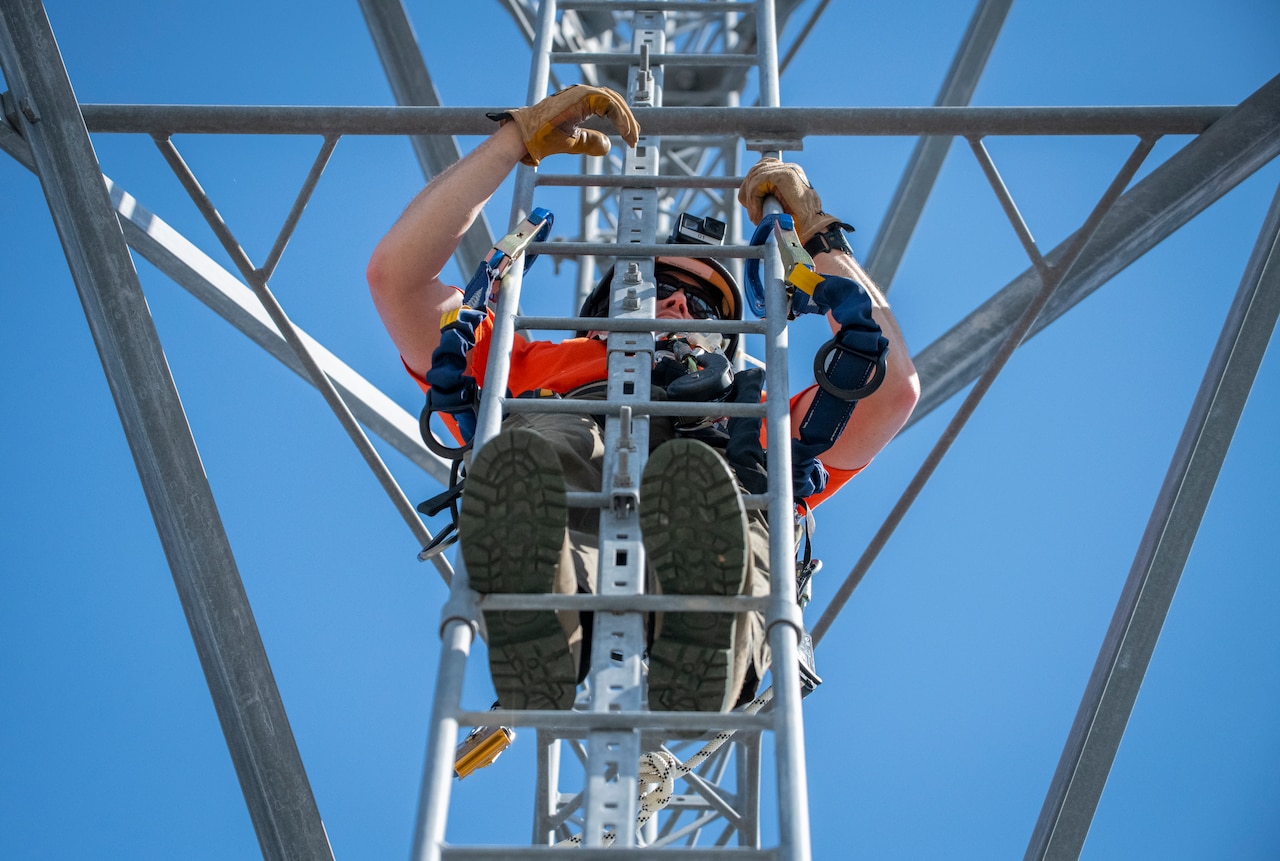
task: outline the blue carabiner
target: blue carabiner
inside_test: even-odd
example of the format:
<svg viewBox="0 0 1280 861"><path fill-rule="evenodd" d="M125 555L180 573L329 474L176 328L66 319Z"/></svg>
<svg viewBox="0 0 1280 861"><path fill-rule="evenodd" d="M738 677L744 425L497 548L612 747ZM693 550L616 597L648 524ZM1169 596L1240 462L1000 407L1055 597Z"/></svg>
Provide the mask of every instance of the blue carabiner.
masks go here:
<svg viewBox="0 0 1280 861"><path fill-rule="evenodd" d="M746 293L747 303L756 316L763 319L766 313L765 292L761 275L761 258L748 258L745 265ZM778 213L765 216L755 230L749 244L753 246L764 245L773 229L774 223L779 222L784 230L795 230L792 216Z"/></svg>
<svg viewBox="0 0 1280 861"><path fill-rule="evenodd" d="M554 215L546 208L536 207L520 226L528 225L531 232L525 233L518 229L499 240L484 259L479 263L475 272L463 292L463 304L469 308L485 309L490 301L497 296L495 284L499 284L515 256L521 254L530 243L546 241L554 222ZM539 255L525 252L522 272L527 272Z"/></svg>

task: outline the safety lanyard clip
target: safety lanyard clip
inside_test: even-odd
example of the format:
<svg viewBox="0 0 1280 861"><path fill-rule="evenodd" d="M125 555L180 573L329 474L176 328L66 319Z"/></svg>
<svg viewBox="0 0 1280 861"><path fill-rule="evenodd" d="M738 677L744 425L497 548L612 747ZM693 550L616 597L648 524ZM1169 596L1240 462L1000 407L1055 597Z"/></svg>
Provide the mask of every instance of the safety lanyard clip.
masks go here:
<svg viewBox="0 0 1280 861"><path fill-rule="evenodd" d="M481 299L485 302L496 300L499 286L513 262L521 256L532 242L545 240L550 231L554 216L547 210L538 206L514 230L496 242L482 264L486 277L487 292ZM525 270L536 259L537 255L528 255L525 262ZM472 295L463 299L469 306Z"/></svg>
<svg viewBox="0 0 1280 861"><path fill-rule="evenodd" d="M789 216L781 216L774 223L774 234L783 265L784 281L788 288L789 300L797 288L812 298L817 285L824 281L823 276L816 273L813 259L800 242L794 227L794 220ZM789 302L789 319L794 319L797 315Z"/></svg>
<svg viewBox="0 0 1280 861"><path fill-rule="evenodd" d="M784 214L772 214L767 216L758 224L750 242L752 246L764 245L770 234L774 236L783 266L783 284L787 292L788 320L794 320L801 313L819 284L825 279L816 272L813 259L800 242L791 216ZM745 265L747 303L757 316L763 318L766 312L760 258L750 258ZM796 299L795 292L798 288L805 295L805 299Z"/></svg>

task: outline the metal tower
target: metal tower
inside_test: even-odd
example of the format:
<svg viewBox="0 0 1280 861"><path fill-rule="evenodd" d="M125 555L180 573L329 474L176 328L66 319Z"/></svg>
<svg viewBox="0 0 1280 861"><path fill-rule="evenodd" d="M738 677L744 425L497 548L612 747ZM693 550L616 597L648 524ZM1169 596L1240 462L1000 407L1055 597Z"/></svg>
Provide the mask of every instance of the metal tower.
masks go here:
<svg viewBox="0 0 1280 861"><path fill-rule="evenodd" d="M951 141L964 137L1030 261L1029 268L915 357L925 388L913 424L966 388L964 400L861 558L811 628L818 645L1016 349L1280 152L1280 77L1231 108L967 108L1012 0L980 0L933 107L792 109L782 105L776 79L829 2L628 2L502 2L533 47L528 102L561 85L581 81L628 92L644 127L643 151L584 162L580 174L520 172L510 221L519 222L543 187L581 187L577 236L536 250L577 260L579 298L613 259L612 238L636 230L639 274L658 237L654 215L692 209L722 216L739 244L743 233L732 193L754 152L792 152L816 136L915 135L919 140L866 264L886 289L894 277ZM367 436L366 428L443 484L448 466L424 448L411 416L294 325L268 284L340 138L356 134L409 135L425 174L435 175L459 156L450 135L488 133L483 108L443 108L399 1L361 0L362 9L400 107L259 108L240 106L79 105L39 0L0 0L0 58L6 86L0 148L35 174L45 190L174 578L265 858L331 857L330 848L258 631L128 251L132 248L317 387L420 544L433 538ZM456 585L440 626L444 640L415 852L417 857L509 858L547 850L444 845L444 817L458 727L497 721L539 728L535 844L581 833L587 854L808 857L805 781L793 627L781 593L771 600L778 699L770 714L704 718L643 714L635 672L643 646L635 612L618 630L627 675L617 701L567 714L488 713L461 705L460 684L478 606L462 575L437 555L431 562ZM1025 855L1029 859L1078 857L1210 493L1280 311L1280 286L1274 254L1280 230L1280 199L1268 213L1138 551ZM324 141L274 247L261 264L249 259L172 140L173 134L306 133ZM1018 135L1118 135L1137 139L1132 152L1079 229L1055 249L1038 248L984 141ZM101 173L89 135L149 134L239 269L238 277L216 267ZM740 730L739 738L690 775L662 825L635 827L636 763L644 748L695 727ZM780 314L741 329L766 343L765 361L784 392L787 361ZM631 391L610 415L610 440L643 433L646 395ZM757 778L777 780L780 840L760 846ZM573 329L573 318L525 318L518 312L518 277L498 312L509 328ZM574 607L658 608L625 576L619 593L575 600ZM458 250L459 265L468 272L500 233L480 220ZM604 488L598 503L617 516L626 558L642 559L626 505ZM1196 137L1135 182L1158 138L1171 133ZM561 750L582 758L583 796L559 786ZM761 731L774 732L778 769L762 764ZM594 667L592 695L603 694L617 666ZM493 434L501 404L487 404L481 435ZM775 555L775 583L791 562L788 547ZM783 505L783 494L776 490L756 505ZM623 845L601 849L607 831ZM646 344L630 342L620 352L643 352ZM789 22L797 35L779 50Z"/></svg>

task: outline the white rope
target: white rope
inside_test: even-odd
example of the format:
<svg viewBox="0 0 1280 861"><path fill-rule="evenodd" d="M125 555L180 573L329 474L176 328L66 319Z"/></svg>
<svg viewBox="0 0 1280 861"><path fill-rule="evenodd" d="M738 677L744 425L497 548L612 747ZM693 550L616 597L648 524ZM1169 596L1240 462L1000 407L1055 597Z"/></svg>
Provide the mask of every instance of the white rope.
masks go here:
<svg viewBox="0 0 1280 861"><path fill-rule="evenodd" d="M639 810L637 818L637 830L643 827L651 818L668 805L674 793L675 781L693 772L710 758L733 736L735 731L725 731L719 733L690 758L683 763L672 753L666 750L652 751L642 754L639 761L638 779L639 789ZM771 701L773 693L770 687L740 710L745 714L755 714ZM576 834L555 845L562 847L582 845L582 834ZM609 831L604 834L602 842L604 846L612 846L616 839L616 832Z"/></svg>

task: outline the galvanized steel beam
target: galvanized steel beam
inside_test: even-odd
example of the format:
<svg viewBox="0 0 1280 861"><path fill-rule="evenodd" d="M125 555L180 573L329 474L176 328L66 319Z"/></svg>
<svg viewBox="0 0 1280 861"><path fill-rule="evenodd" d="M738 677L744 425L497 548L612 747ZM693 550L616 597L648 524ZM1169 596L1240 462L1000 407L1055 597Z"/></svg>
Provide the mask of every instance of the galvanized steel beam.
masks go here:
<svg viewBox="0 0 1280 861"><path fill-rule="evenodd" d="M242 583L135 270L114 214L49 23L39 0L1 0L0 5L0 60L6 80L23 110L18 121L44 190L169 563L264 857L271 859L333 858Z"/></svg>
<svg viewBox="0 0 1280 861"><path fill-rule="evenodd" d="M868 275L887 293L928 198L940 172L952 139L945 136L926 136L917 141L889 208L866 257L865 266ZM1013 0L980 0L935 102L935 106L961 106L969 103Z"/></svg>
<svg viewBox="0 0 1280 861"><path fill-rule="evenodd" d="M1188 418L1088 684L1026 854L1025 861L1068 861L1078 858L1181 575L1254 380L1280 314L1280 195L1277 191Z"/></svg>
<svg viewBox="0 0 1280 861"><path fill-rule="evenodd" d="M1018 235L1022 239L1038 273L1039 285L984 366L981 376L966 397L854 567L835 593L811 632L815 648L882 550L1013 354L1071 271L1076 261L1154 146L1154 138L1142 138L1055 265L1048 264L1040 252L994 164L978 140L971 141L980 163Z"/></svg>
<svg viewBox="0 0 1280 861"><path fill-rule="evenodd" d="M266 351L309 382L305 368L263 310L262 305L245 285L111 180L103 176L127 243L158 269ZM449 465L422 444L417 419L302 330L297 331L360 422L443 485L449 481ZM0 123L0 148L30 170L35 170L28 144L5 123Z"/></svg>
<svg viewBox="0 0 1280 861"><path fill-rule="evenodd" d="M441 106L440 98L432 80L404 6L401 0L360 0L360 6L397 103L402 106ZM410 140L425 178L429 180L460 159L461 154L456 141L451 135L412 135ZM493 234L482 211L461 239L453 257L465 281L469 277L476 264L487 255L493 243Z"/></svg>
<svg viewBox="0 0 1280 861"><path fill-rule="evenodd" d="M1199 134L1225 115L1233 106L1188 106L1102 107L885 107L881 108L755 107L667 107L637 108L634 112L645 135L724 135L727 129L748 137L979 135L1098 135ZM447 134L488 135L494 124L484 116L489 111L509 109L511 105L484 107L360 107L86 104L80 107L92 133L389 135Z"/></svg>
<svg viewBox="0 0 1280 861"><path fill-rule="evenodd" d="M1124 194L1091 241L1028 335L1034 335L1194 217L1280 153L1280 76L1271 80ZM1039 278L1033 266L913 358L922 382L922 397L907 426L915 423L979 376L992 353L1038 288ZM1070 236L1044 257L1052 264L1057 262L1074 238Z"/></svg>
<svg viewBox="0 0 1280 861"><path fill-rule="evenodd" d="M188 292L308 382L310 378L295 352L289 347L252 292L244 284L108 179L108 187L129 245ZM327 376L333 381L359 421L442 484L448 482L449 465L426 449L420 438L418 420L301 329L298 333Z"/></svg>

